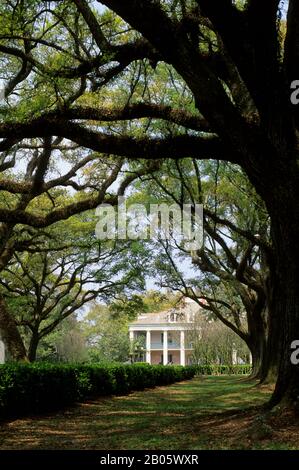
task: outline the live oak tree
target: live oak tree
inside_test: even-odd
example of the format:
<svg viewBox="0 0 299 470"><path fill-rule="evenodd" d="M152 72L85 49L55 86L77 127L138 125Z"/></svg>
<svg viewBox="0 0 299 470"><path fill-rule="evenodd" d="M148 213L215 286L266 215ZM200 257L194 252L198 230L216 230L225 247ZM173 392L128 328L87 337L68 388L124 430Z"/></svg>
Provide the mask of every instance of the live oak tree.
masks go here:
<svg viewBox="0 0 299 470"><path fill-rule="evenodd" d="M92 154L80 159L73 148L72 155L68 155L69 148L63 150L65 160L61 167L71 164L71 170L54 167L50 169L46 166L42 172L47 173L48 179L46 183L42 183L39 190L34 189L38 178L39 170L39 164L48 151L47 165L51 163L50 157L56 158L58 149L46 146L39 151L34 144L34 150L28 150L22 155L25 161L24 170L16 165L15 170L18 174L17 178L13 178L9 169L4 172L8 175L1 178L2 192L1 204L4 209L16 214L23 210L29 225L33 220L38 221L36 229L34 222L31 228L23 224L17 224L13 222L2 222L0 226L1 237L0 248L0 271L5 270L16 253L21 252L33 253L40 252L43 239L51 238L51 234L44 231L48 226L94 207L104 201L116 205L118 196L122 194L129 183L136 177L140 176L140 168L133 171L126 175L122 170L123 162L114 163L108 158L104 164L99 155ZM14 319L7 308L1 292L0 293L0 328L5 339L11 356L18 360L27 356ZM68 250L70 254L72 248L72 236L67 231L67 225L63 225L60 230L69 240ZM93 241L88 247L85 243L85 253L92 252ZM51 249L58 249L52 245L47 247L49 258ZM109 188L114 182L116 189L109 193ZM64 246L67 240L63 239L60 244L60 249ZM73 239L74 251L77 239ZM54 175L62 171L64 175ZM74 188L72 192L65 188ZM20 157L19 166L23 163ZM44 173L41 180L44 181Z"/></svg>
<svg viewBox="0 0 299 470"><path fill-rule="evenodd" d="M191 330L190 338L193 344L193 361L198 364L205 365L218 364L233 365L233 350L237 351L237 360L241 359L242 363L249 364L249 351L244 341L229 328L227 327L221 322L211 318L208 313L204 317L202 314L197 316L193 330Z"/></svg>
<svg viewBox="0 0 299 470"><path fill-rule="evenodd" d="M124 159L113 160L106 155L93 151L89 151L60 137L49 136L39 139L3 139L1 143L0 186L1 193L0 242L0 271L6 267L17 249L23 250L36 247L39 235L35 231L30 242L31 233L28 225L41 230L61 220L65 220L71 216L96 207L103 202L115 204L133 179L155 168L156 164L138 163L127 173ZM55 43L55 35L63 34L61 28L63 24L74 42L79 41L77 20L78 16L74 9L67 13L69 5L60 6L52 10L32 2L7 2L1 5L1 23L0 31L2 44L0 48L2 68L2 74L5 102L0 102L1 123L10 123L11 129L15 129L13 120L17 119L23 123L33 116L46 109L61 108L60 103L69 106L86 92L86 81L83 76L73 83L55 79L48 74L35 74L36 70L28 58L12 55L10 60L10 52L16 52L12 44L21 44L29 55L39 47L38 54L55 64L57 59L56 52L64 52L62 48ZM6 307L4 299L0 295L0 326L3 336L7 338L11 355L17 359L23 359L26 354L14 320ZM31 37L33 29L40 30L40 35L37 42L28 42L25 36ZM82 45L84 53L88 55L95 45ZM51 59L47 52L48 45L55 52ZM48 16L54 20L53 24L48 23ZM78 127L76 132L79 136L81 131ZM68 58L73 56L65 51ZM52 28L56 32L52 36Z"/></svg>
<svg viewBox="0 0 299 470"><path fill-rule="evenodd" d="M1 295L5 298L8 311L12 316L20 334L20 341L19 350L26 350L26 357L31 362L35 360L39 342L59 326L66 318L80 311L91 302L96 300L109 301L118 296L128 294L132 289L137 291L143 288L142 272L145 271L146 259L141 250L135 250L131 242L101 241L95 238L95 219L94 214L86 213L84 215L70 218L67 222L56 224L55 228L46 232L38 247L30 248L26 246L25 251L16 250L13 257L2 273L0 284ZM9 334L2 328L4 340L12 356L15 346L15 337L11 338Z"/></svg>
<svg viewBox="0 0 299 470"><path fill-rule="evenodd" d="M154 312L160 312L169 309L179 302L180 296L171 293L152 290L148 290L144 293L140 294L134 293L128 297L128 296L123 293L119 296L115 295L113 300L109 305L109 310L112 318L117 318L123 315L127 315L130 320L135 320L137 315L141 313ZM151 246L144 246L140 243L136 241L136 247L143 251L143 257L144 261L147 261L148 266L144 265L143 274L149 276L152 272L152 266L150 262L153 258L151 248Z"/></svg>
<svg viewBox="0 0 299 470"><path fill-rule="evenodd" d="M33 253L38 245L39 238L44 228L74 215L96 207L103 202L115 205L131 181L155 168L156 164L136 164L129 173L125 168L125 160L114 161L108 157L93 151L88 153L77 145L73 145L68 142L63 142L61 138L49 138L27 140L2 153L0 170L2 174L0 183L1 195L1 208L6 214L10 214L9 218L1 218L0 231L1 235L0 246L0 271L6 268L17 249ZM14 319L10 314L0 293L0 327L5 338L12 357L20 359L25 357L26 353ZM23 114L34 112L34 100L25 108L20 97L20 103L16 105L18 117L25 119ZM75 94L68 88L68 104L77 98L86 90L82 85ZM14 87L5 87L5 95L8 99L19 82L15 80ZM10 215L22 214L23 224L16 224L17 220L11 220ZM8 106L3 110L3 115L7 118L13 106ZM53 89L45 90L46 98L52 97ZM20 81L27 78L27 74L21 76ZM21 21L26 20L21 15ZM34 230L25 225L30 225ZM114 190L110 189L114 184Z"/></svg>
<svg viewBox="0 0 299 470"><path fill-rule="evenodd" d="M82 323L79 316L75 314L69 317L68 317L54 329L51 333L40 340L37 352L37 357L35 358L39 361L56 362L68 362L75 363L84 362L88 360L88 353Z"/></svg>
<svg viewBox="0 0 299 470"><path fill-rule="evenodd" d="M277 355L268 350L268 332L271 321L268 305L268 290L270 271L268 260L272 253L268 238L268 216L262 203L245 176L238 168L228 164L215 165L186 160L166 164L145 182L134 185L141 190L139 198L157 203L163 200L170 205L174 203L184 211L184 204L194 205L204 202L205 210L203 222L204 244L202 248L188 252L183 241L179 241L176 232L172 236L172 240L167 242L161 240L157 245L155 259L156 272L161 286L172 288L194 299L202 308L203 312L210 312L235 333L246 343L251 351L253 360L253 376L265 380L275 380L277 371ZM191 271L191 261L194 267Z"/></svg>
<svg viewBox="0 0 299 470"><path fill-rule="evenodd" d="M290 346L299 328L299 293L297 288L299 265L298 233L299 229L298 198L298 108L290 102L290 86L298 77L299 42L298 38L299 6L297 0L288 0L285 42L281 40L279 0L249 0L242 2L207 0L104 0L100 2L110 10L93 10L100 3L83 0L43 2L1 2L1 19L0 51L3 56L6 104L1 111L3 117L0 126L0 149L3 153L2 169L7 169L18 156L18 147L31 139L66 139L85 149L130 159L155 159L192 157L198 159L219 159L241 166L265 204L271 220L271 237L274 255L270 305L274 328L280 332L278 343L274 334L275 347L281 356L277 383L271 405L283 400L294 402L299 394L298 369L290 363ZM138 62L135 84L144 83L149 69L144 61L153 68L150 78L153 91L156 77L155 72L161 65L171 69L172 82L164 86L189 90L193 105L176 107L175 98L159 99L160 81L154 93L140 93L137 101L133 99L135 87L131 79L128 100L120 100L116 89L126 88L126 78ZM42 227L57 219L55 215L47 218L34 217L21 207L17 210L1 208L0 217L4 224L24 223ZM167 133L158 125L162 121L178 126L173 134L171 125ZM89 95L89 100L75 101L82 91ZM123 120L129 121L129 125L118 125ZM105 101L108 88L111 93Z"/></svg>
<svg viewBox="0 0 299 470"><path fill-rule="evenodd" d="M97 304L90 309L82 322L82 331L85 338L89 360L93 362L124 362L128 360L130 352L130 342L128 332L128 325L131 319L124 311L122 315L115 317L108 306Z"/></svg>
<svg viewBox="0 0 299 470"><path fill-rule="evenodd" d="M231 274L221 276L225 273L220 271L215 262L207 266L208 255L196 256L196 263L204 274L196 275L190 278L179 268L184 262L184 257L178 256L176 248L166 243L162 252L158 255L160 259L157 265L157 275L159 284L164 287L170 287L197 302L201 309L203 315L208 312L212 318L216 319L237 335L240 341L246 344L252 355L252 372L251 377L266 381L275 381L276 366L275 357L273 363L274 368L269 371L267 360L267 311L264 301L264 292L255 297L254 291L235 280Z"/></svg>

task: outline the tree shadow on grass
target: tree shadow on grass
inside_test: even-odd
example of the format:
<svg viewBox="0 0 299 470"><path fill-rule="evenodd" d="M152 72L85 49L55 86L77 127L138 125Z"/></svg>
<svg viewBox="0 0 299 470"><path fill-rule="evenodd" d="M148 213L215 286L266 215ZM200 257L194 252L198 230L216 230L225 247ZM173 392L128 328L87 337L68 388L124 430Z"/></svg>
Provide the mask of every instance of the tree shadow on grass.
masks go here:
<svg viewBox="0 0 299 470"><path fill-rule="evenodd" d="M261 413L261 407L268 399L271 392L257 389L254 383L235 377L207 377L155 389L132 393L126 396L108 397L92 400L61 412L21 419L5 423L0 430L0 449L97 449L102 450L125 449L205 449L250 448L260 444L247 437L247 429Z"/></svg>

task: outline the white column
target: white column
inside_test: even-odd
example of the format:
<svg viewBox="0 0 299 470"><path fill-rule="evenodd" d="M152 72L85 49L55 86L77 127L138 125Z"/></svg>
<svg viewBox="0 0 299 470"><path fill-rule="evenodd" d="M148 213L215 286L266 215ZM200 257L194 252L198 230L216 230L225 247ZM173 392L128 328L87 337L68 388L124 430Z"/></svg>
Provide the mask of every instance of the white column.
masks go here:
<svg viewBox="0 0 299 470"><path fill-rule="evenodd" d="M185 331L183 330L181 330L180 335L180 364L183 366L185 366Z"/></svg>
<svg viewBox="0 0 299 470"><path fill-rule="evenodd" d="M133 347L134 335L134 331L130 329L129 330L130 349L130 358L131 362L134 362L134 354Z"/></svg>
<svg viewBox="0 0 299 470"><path fill-rule="evenodd" d="M150 364L151 364L151 332L152 331L148 330L146 332L146 362Z"/></svg>
<svg viewBox="0 0 299 470"><path fill-rule="evenodd" d="M167 365L168 361L168 333L169 332L165 331L163 333L163 364L166 365Z"/></svg>
<svg viewBox="0 0 299 470"><path fill-rule="evenodd" d="M0 338L0 364L4 364L5 362L5 346L2 340Z"/></svg>
<svg viewBox="0 0 299 470"><path fill-rule="evenodd" d="M232 351L232 363L233 365L237 365L237 351L238 350L234 349Z"/></svg>

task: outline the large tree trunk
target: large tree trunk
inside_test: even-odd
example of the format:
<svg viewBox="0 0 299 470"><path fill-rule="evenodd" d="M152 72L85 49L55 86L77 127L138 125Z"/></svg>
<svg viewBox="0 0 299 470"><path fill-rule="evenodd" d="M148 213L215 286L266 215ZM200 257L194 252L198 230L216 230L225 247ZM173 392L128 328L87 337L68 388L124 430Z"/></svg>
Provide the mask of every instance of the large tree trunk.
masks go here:
<svg viewBox="0 0 299 470"><path fill-rule="evenodd" d="M27 357L25 347L17 327L16 323L7 310L3 297L0 294L0 329L2 338L5 345L7 349L9 354L13 360L20 361L28 361Z"/></svg>
<svg viewBox="0 0 299 470"><path fill-rule="evenodd" d="M271 287L271 292L269 293L268 300L267 328L265 334L265 339L264 352L259 375L260 383L265 384L272 384L276 382L278 374L278 368L280 357L280 352L278 346L280 339L280 334L279 321L277 321L277 311L275 305L273 291L273 284ZM274 283L274 280L270 281Z"/></svg>
<svg viewBox="0 0 299 470"><path fill-rule="evenodd" d="M36 359L37 350L39 342L39 336L37 331L34 331L32 334L28 350L28 358L30 362L34 362Z"/></svg>
<svg viewBox="0 0 299 470"><path fill-rule="evenodd" d="M291 363L291 345L293 341L299 339L299 274L298 270L299 262L298 258L294 253L299 249L295 248L295 244L298 244L299 236L295 239L288 234L286 229L284 233L286 249L284 249L284 255L278 254L277 268L279 271L280 276L274 290L272 311L274 316L275 328L279 333L279 335L273 336L269 335L273 345L272 349L276 348L280 355L278 374L275 391L271 400L271 405L275 405L281 401L292 403L299 400L299 368ZM290 256L286 257L286 251L289 251Z"/></svg>
<svg viewBox="0 0 299 470"><path fill-rule="evenodd" d="M265 335L263 331L253 333L249 343L248 344L252 357L252 372L250 377L254 379L261 379L263 371L265 355L266 347L266 339Z"/></svg>
<svg viewBox="0 0 299 470"><path fill-rule="evenodd" d="M262 382L268 374L270 366L270 361L266 360L271 356L268 352L269 346L268 337L270 309L269 308L269 302L266 282L264 288L264 289L259 292L252 309L247 315L248 329L248 340L247 344L252 354L252 369L251 378L258 379ZM275 356L276 361L277 356Z"/></svg>
<svg viewBox="0 0 299 470"><path fill-rule="evenodd" d="M262 303L256 303L252 316L248 316L248 328L250 335L250 342L249 347L251 351L253 360L252 374L252 378L259 379L260 383L275 383L277 379L279 359L279 351L277 347L280 333L273 302L273 280L275 277L272 272L271 275L265 284L264 290L265 294L262 299Z"/></svg>
<svg viewBox="0 0 299 470"><path fill-rule="evenodd" d="M279 355L278 376L274 393L270 402L271 407L281 402L292 404L299 401L299 366L291 364L291 345L293 341L299 339L299 215L298 211L299 195L299 180L297 163L292 169L290 164L287 169L282 164L279 181L273 181L272 186L268 188L268 197L266 201L271 220L271 233L275 255L275 271L272 283L271 326L269 333L270 351Z"/></svg>
<svg viewBox="0 0 299 470"><path fill-rule="evenodd" d="M294 286L294 275L281 267L281 272L285 277L284 283L280 283L280 288L275 295L275 311L277 322L277 327L280 332L279 340L275 346L280 353L280 358L278 370L278 377L275 390L271 400L271 405L275 405L282 401L290 403L298 402L299 396L299 367L291 363L291 345L293 341L299 338L299 304L298 285Z"/></svg>

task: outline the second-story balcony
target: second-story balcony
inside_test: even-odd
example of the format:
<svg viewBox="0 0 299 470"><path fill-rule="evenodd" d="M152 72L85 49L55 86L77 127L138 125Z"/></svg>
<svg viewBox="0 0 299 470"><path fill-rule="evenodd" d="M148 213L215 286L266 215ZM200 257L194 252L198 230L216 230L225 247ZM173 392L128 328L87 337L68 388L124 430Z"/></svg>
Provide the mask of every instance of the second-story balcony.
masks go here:
<svg viewBox="0 0 299 470"><path fill-rule="evenodd" d="M153 350L157 350L161 349L162 350L164 346L164 343L162 342L151 342L151 349ZM180 346L179 344L174 342L169 342L168 340L168 349L173 348L179 348Z"/></svg>
<svg viewBox="0 0 299 470"><path fill-rule="evenodd" d="M163 350L164 346L162 342L151 342L151 350ZM180 345L178 342L172 341L168 341L168 345L167 348L168 350L175 349L180 349ZM191 343L187 343L186 345L185 343L185 349L192 349L192 345Z"/></svg>

